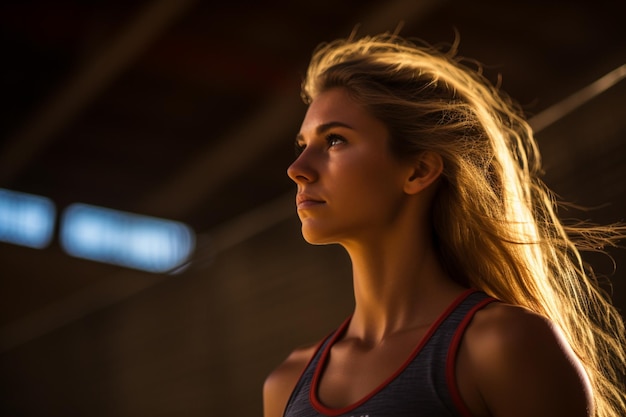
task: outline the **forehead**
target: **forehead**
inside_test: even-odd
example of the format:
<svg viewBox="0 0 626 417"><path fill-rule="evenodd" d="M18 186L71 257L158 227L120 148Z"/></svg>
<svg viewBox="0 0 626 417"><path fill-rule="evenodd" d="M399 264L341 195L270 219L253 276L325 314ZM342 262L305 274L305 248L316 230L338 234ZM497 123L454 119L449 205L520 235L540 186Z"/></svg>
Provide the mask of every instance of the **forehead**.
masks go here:
<svg viewBox="0 0 626 417"><path fill-rule="evenodd" d="M334 88L323 92L314 98L308 108L301 127L301 133L313 132L318 126L327 124L333 122L339 122L353 127L357 130L371 128L375 125L381 126L383 123L374 117L359 103L354 100L344 88Z"/></svg>

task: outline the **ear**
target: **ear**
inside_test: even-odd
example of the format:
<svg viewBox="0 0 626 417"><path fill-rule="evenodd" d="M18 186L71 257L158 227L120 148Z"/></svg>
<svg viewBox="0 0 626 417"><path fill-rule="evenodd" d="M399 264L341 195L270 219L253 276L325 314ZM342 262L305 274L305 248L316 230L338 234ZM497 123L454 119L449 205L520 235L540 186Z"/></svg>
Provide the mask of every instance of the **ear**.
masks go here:
<svg viewBox="0 0 626 417"><path fill-rule="evenodd" d="M405 179L404 190L407 194L416 194L427 188L439 178L443 170L444 165L441 155L435 152L429 151L425 151L416 156L411 165L410 175Z"/></svg>

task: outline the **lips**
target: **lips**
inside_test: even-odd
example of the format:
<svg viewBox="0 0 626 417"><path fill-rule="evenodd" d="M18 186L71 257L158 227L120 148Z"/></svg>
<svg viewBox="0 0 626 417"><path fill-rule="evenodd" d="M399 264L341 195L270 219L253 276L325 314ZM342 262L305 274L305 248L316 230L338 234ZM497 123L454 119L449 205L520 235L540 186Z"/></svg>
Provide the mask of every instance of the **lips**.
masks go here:
<svg viewBox="0 0 626 417"><path fill-rule="evenodd" d="M325 201L313 196L303 193L299 193L296 197L296 205L299 210L313 207L325 203Z"/></svg>

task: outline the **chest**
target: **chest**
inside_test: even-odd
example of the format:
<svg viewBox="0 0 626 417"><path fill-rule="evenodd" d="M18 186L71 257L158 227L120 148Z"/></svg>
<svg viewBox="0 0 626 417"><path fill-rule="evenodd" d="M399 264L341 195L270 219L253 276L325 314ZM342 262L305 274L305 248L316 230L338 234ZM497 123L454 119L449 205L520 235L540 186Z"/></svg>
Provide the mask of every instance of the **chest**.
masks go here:
<svg viewBox="0 0 626 417"><path fill-rule="evenodd" d="M332 408L342 408L358 402L374 393L380 388L385 386L405 369L419 351L421 342L428 329L424 328L393 337L375 346L365 346L361 343L348 339L338 342L330 348L325 359L320 365L321 371L319 375L317 390L317 398L325 405Z"/></svg>

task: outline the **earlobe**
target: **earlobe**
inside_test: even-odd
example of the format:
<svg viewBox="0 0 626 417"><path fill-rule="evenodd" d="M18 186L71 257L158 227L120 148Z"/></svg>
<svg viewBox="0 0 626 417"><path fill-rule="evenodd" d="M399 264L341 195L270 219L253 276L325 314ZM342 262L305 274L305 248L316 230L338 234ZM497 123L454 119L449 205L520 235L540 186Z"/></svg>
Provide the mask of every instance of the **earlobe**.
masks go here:
<svg viewBox="0 0 626 417"><path fill-rule="evenodd" d="M406 179L404 189L407 194L415 194L427 188L439 178L443 170L443 159L437 152L425 151L415 158L414 162L411 166L411 171L410 176Z"/></svg>

